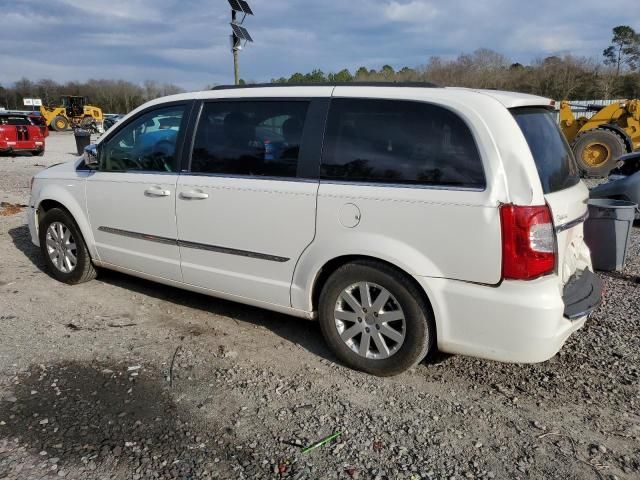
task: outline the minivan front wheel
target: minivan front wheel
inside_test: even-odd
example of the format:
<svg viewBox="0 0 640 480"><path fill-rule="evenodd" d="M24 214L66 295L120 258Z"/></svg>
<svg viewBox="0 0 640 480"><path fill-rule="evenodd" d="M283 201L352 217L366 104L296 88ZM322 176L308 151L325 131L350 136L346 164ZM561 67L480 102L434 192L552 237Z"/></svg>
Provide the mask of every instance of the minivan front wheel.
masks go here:
<svg viewBox="0 0 640 480"><path fill-rule="evenodd" d="M372 261L361 261L344 265L331 275L322 289L319 304L319 320L324 337L336 355L350 367L376 375L385 376L399 374L422 360L433 344L435 331L432 315L417 287L404 275L383 263Z"/></svg>
<svg viewBox="0 0 640 480"><path fill-rule="evenodd" d="M67 211L57 208L53 208L45 213L39 225L39 238L41 250L51 274L58 280L70 284L83 283L96 277L96 271L93 265L87 248L83 238L74 220Z"/></svg>

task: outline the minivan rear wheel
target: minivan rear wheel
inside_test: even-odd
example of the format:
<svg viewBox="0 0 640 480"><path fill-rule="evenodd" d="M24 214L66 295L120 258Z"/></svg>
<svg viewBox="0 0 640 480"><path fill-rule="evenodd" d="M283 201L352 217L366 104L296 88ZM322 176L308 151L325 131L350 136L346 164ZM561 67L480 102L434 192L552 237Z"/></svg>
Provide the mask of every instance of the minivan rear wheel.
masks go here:
<svg viewBox="0 0 640 480"><path fill-rule="evenodd" d="M336 270L328 279L321 292L319 302L319 321L325 339L338 358L352 368L380 376L389 376L399 374L421 361L434 343L435 329L431 311L417 287L404 274L381 262L365 260L347 264Z"/></svg>

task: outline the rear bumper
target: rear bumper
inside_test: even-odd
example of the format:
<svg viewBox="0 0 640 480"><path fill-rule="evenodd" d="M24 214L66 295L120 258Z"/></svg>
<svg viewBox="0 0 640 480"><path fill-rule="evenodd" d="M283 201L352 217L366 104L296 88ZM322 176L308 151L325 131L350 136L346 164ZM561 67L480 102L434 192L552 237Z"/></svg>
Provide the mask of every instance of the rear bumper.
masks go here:
<svg viewBox="0 0 640 480"><path fill-rule="evenodd" d="M44 141L30 142L5 142L0 142L0 152L8 152L31 151L41 151L45 149L45 145Z"/></svg>
<svg viewBox="0 0 640 480"><path fill-rule="evenodd" d="M444 352L468 355L498 361L518 363L535 363L547 360L557 353L571 334L583 326L589 313L597 304L592 305L590 309L585 309L583 315L574 315L571 320L565 316L566 305L563 299L564 292L556 275L529 281L504 281L498 286L493 287L452 280L416 277L430 298L434 311L436 322L438 348Z"/></svg>

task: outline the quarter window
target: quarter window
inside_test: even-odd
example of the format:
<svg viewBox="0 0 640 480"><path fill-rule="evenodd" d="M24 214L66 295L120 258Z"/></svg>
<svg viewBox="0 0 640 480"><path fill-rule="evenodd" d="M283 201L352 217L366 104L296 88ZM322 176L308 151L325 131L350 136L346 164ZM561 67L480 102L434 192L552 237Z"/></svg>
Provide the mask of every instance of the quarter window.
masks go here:
<svg viewBox="0 0 640 480"><path fill-rule="evenodd" d="M303 130L309 102L299 101L235 101L231 102L215 102L204 104L195 138L190 170L195 173L277 177L296 177Z"/></svg>
<svg viewBox="0 0 640 480"><path fill-rule="evenodd" d="M179 159L177 153L178 136L183 125L185 106L173 106L155 110L141 116L125 126L109 140L101 153L101 171L135 171L158 172L175 172L179 170Z"/></svg>
<svg viewBox="0 0 640 480"><path fill-rule="evenodd" d="M331 104L321 171L322 179L377 183L434 185L485 188L485 180L481 159L471 132L462 119L447 109L426 103L390 100L354 99L334 99Z"/></svg>

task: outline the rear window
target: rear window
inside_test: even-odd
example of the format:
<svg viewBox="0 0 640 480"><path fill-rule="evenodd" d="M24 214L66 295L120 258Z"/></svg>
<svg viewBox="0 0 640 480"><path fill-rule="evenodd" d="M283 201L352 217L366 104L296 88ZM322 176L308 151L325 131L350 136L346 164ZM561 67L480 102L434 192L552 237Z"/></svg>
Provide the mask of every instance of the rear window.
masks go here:
<svg viewBox="0 0 640 480"><path fill-rule="evenodd" d="M576 185L580 179L577 167L570 149L557 124L553 115L549 110L542 108L521 108L511 110L526 139L533 156L543 188L545 194L562 190Z"/></svg>
<svg viewBox="0 0 640 480"><path fill-rule="evenodd" d="M22 126L31 125L31 123L27 117L15 116L5 116L0 118L0 125L11 125Z"/></svg>

